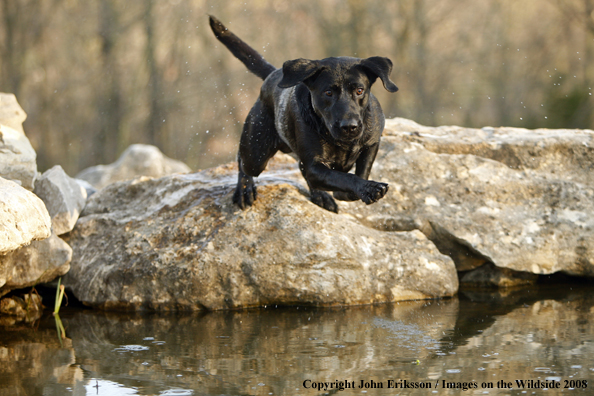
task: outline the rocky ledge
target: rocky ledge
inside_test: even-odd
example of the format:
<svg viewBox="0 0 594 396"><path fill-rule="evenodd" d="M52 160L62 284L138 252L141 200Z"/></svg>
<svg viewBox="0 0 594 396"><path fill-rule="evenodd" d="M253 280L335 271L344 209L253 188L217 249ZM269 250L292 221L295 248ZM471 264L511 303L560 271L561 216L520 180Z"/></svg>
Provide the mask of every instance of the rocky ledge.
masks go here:
<svg viewBox="0 0 594 396"><path fill-rule="evenodd" d="M259 197L254 206L242 212L230 202L238 171L234 163L195 173L166 175L189 170L184 164L166 158L155 147L134 145L114 164L92 168L79 175L87 181L70 179L59 166L38 175L33 152L13 148L29 146L20 124L25 114L12 95L0 96L0 167L0 185L0 297L14 289L46 282L67 272L63 282L84 304L105 309L136 310L210 310L272 305L343 305L445 297L455 294L459 285L505 287L534 283L539 276L559 273L591 279L594 275L594 148L593 130L530 130L511 128L424 127L406 119L388 120L371 178L391 185L388 194L378 203L367 206L360 202L339 202L339 214L328 212L312 204L294 158L278 154L257 182Z"/></svg>
<svg viewBox="0 0 594 396"><path fill-rule="evenodd" d="M279 154L258 181L259 197L252 208L242 212L232 205L230 198L236 181L236 166L228 165L193 174L140 179L112 184L92 197L68 240L74 251L72 267L66 281L78 298L90 305L110 309L221 309L273 304L355 304L448 296L456 292L458 284L453 262L463 284L504 287L535 282L538 276L560 272L575 276L593 277L594 271L592 250L594 199L591 171L594 160L592 131L538 130L495 128L423 127L407 119L389 120L371 178L391 184L389 193L378 203L367 206L360 202L340 202L338 215L323 210L310 203L294 159Z"/></svg>

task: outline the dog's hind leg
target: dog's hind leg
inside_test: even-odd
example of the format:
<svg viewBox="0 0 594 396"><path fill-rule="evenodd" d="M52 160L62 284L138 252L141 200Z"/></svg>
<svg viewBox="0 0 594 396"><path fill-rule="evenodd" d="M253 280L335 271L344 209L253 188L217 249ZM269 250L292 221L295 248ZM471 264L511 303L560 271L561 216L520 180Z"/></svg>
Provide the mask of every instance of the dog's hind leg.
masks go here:
<svg viewBox="0 0 594 396"><path fill-rule="evenodd" d="M233 198L233 202L243 209L251 206L257 197L256 187L254 183L254 177L257 177L266 167L269 160L279 149L281 142L274 125L274 116L268 113L260 100L257 100L247 117L244 126L239 145L238 162L239 168L238 181Z"/></svg>

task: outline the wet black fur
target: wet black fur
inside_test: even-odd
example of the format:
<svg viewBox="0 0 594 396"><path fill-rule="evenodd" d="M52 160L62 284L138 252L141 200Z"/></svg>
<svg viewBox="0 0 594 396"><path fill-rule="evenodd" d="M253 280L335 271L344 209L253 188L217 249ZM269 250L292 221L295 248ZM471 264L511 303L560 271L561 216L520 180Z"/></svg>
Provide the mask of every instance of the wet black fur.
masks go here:
<svg viewBox="0 0 594 396"><path fill-rule="evenodd" d="M337 212L336 201L325 191L333 191L335 199L346 200L362 200L368 204L378 201L387 193L388 184L367 180L377 153L380 139L384 126L384 117L380 104L369 90L378 77L388 91L395 93L398 89L389 78L393 63L387 58L375 57L364 59L344 57L315 60L298 59L285 62L282 69L277 69L266 61L262 56L232 33L219 21L211 15L210 25L216 37L255 74L264 80L259 97L247 116L240 141L238 157L239 169L238 181L233 200L242 209L252 205L257 196L253 178L258 176L264 170L269 159L279 150L286 153L294 152L298 158L300 169L310 188L312 202L328 210ZM354 165L355 174L347 173Z"/></svg>

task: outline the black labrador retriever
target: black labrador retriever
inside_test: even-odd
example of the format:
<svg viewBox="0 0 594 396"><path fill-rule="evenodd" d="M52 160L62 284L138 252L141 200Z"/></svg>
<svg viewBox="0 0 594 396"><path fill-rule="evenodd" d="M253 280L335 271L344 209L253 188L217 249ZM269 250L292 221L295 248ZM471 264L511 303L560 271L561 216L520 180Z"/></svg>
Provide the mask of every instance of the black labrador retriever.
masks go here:
<svg viewBox="0 0 594 396"><path fill-rule="evenodd" d="M377 78L381 79L386 90L395 93L398 89L389 77L393 64L388 58L374 57L363 59L347 57L335 57L318 60L297 59L284 62L282 69L277 69L266 61L262 56L226 28L219 20L210 15L210 25L216 37L253 73L264 80L259 97L247 116L240 141L238 157L239 170L238 183L232 200L242 209L252 205L257 196L253 178L258 176L265 168L269 159L279 150L285 153L294 152L298 158L300 169L310 189L312 202L330 211L337 212L338 208L334 199L326 191L333 191L334 197L340 200L361 200L368 205L382 198L388 190L388 184L367 180L377 153L385 120L379 102L369 90ZM347 173L356 164L355 174Z"/></svg>

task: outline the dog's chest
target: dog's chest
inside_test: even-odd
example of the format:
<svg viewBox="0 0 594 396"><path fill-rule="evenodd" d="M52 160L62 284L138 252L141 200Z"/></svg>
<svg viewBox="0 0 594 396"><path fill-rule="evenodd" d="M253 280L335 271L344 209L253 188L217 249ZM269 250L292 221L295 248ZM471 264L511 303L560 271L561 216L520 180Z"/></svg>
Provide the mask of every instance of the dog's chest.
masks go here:
<svg viewBox="0 0 594 396"><path fill-rule="evenodd" d="M344 148L338 147L330 143L323 144L323 162L331 169L348 172L353 166L360 155L361 151L361 146L358 145L350 148Z"/></svg>

